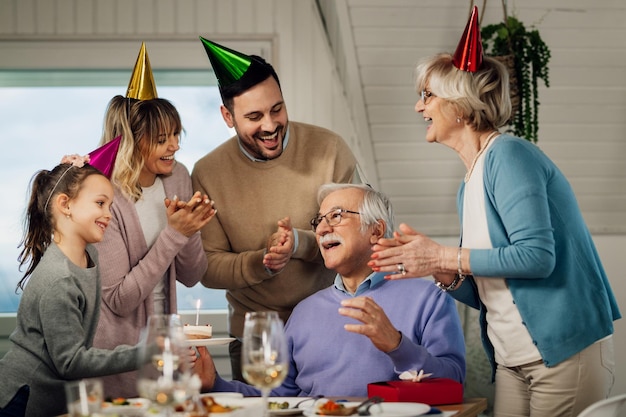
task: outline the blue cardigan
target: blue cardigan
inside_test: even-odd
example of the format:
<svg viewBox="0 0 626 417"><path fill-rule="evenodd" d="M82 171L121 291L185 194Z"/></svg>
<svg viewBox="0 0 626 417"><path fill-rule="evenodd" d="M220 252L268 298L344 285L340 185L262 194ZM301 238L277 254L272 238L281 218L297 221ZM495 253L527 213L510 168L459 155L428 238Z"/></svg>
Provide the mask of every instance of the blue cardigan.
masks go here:
<svg viewBox="0 0 626 417"><path fill-rule="evenodd" d="M600 339L613 333L613 321L622 317L604 270L569 183L557 166L535 145L523 139L501 134L485 155L484 175L485 201L488 227L493 249L471 249L470 262L473 274L482 277L505 277L523 321L546 366L551 367L563 361ZM479 299L475 281L471 279L449 295L479 310L483 343L495 373L494 348L487 336L486 307ZM462 182L457 197L457 203L462 222L464 187Z"/></svg>

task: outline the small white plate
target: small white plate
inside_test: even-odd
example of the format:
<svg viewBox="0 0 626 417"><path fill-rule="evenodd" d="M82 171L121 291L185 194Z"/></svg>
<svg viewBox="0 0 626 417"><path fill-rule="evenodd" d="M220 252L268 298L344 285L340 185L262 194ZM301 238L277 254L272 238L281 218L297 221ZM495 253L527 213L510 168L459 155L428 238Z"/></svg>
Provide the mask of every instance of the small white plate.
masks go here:
<svg viewBox="0 0 626 417"><path fill-rule="evenodd" d="M111 402L104 402L102 406L101 412L106 415L109 414L114 414L120 416L144 416L144 414L149 408L151 403L149 400L141 398L131 398L126 400L130 403L129 404L123 405L116 405Z"/></svg>
<svg viewBox="0 0 626 417"><path fill-rule="evenodd" d="M313 405L315 399L311 397L269 397L267 402L276 402L281 403L286 402L289 404L289 408L285 409L279 409L269 410L271 415L276 416L298 415L303 413L304 409ZM298 408L293 408L297 404L303 402L303 403L298 406ZM308 400L305 402L302 401Z"/></svg>
<svg viewBox="0 0 626 417"><path fill-rule="evenodd" d="M222 345L227 344L236 339L234 338L228 337L226 338L218 338L196 339L190 339L186 341L187 346L205 346Z"/></svg>
<svg viewBox="0 0 626 417"><path fill-rule="evenodd" d="M212 397L215 401L219 403L221 399L233 399L233 398L237 399L244 398L244 396L242 393L234 392L211 392L213 393L209 393L201 394L200 397Z"/></svg>
<svg viewBox="0 0 626 417"><path fill-rule="evenodd" d="M406 402L382 402L372 406L369 410L371 416L386 417L413 417L423 415L430 411L430 406L424 403ZM320 415L317 407L324 403L319 402L314 409L309 408L304 411L304 416L315 416ZM355 406L359 404L358 402L345 402L341 403L346 407ZM359 415L355 413L352 415Z"/></svg>

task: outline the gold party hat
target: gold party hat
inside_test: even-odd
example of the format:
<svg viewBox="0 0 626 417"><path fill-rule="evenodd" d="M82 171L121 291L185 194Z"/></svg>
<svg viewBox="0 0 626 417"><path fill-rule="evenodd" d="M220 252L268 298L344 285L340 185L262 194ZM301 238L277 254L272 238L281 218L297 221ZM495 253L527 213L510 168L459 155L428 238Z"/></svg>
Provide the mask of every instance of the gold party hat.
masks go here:
<svg viewBox="0 0 626 417"><path fill-rule="evenodd" d="M158 97L149 59L145 45L142 41L141 47L127 90L126 97L141 100L150 100Z"/></svg>

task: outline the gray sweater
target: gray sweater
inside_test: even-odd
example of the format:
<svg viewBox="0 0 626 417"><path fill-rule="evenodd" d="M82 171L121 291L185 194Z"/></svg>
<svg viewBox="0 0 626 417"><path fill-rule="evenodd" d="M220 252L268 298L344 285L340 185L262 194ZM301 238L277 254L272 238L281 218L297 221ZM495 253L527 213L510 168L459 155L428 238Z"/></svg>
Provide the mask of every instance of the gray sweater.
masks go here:
<svg viewBox="0 0 626 417"><path fill-rule="evenodd" d="M17 314L17 325L10 337L12 345L9 351L0 361L0 409L6 405L22 385L29 385L31 390L26 415L30 417L59 415L66 412L64 385L65 381L107 375L136 369L138 362L138 347L120 346L111 351L91 347L98 321L100 305L100 280L97 266L93 266L83 269L73 264L53 242L47 250L29 280L23 292ZM96 249L88 245L87 250L91 260L90 265L97 265L97 254Z"/></svg>

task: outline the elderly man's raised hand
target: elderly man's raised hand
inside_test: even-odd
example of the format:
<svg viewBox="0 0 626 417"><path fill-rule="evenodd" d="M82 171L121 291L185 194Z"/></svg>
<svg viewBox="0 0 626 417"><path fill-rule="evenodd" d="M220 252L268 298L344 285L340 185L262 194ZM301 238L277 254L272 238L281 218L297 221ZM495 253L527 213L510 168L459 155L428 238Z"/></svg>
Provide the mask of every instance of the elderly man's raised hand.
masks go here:
<svg viewBox="0 0 626 417"><path fill-rule="evenodd" d="M399 346L401 339L401 334L392 324L383 309L370 297L356 297L343 300L339 309L339 313L344 316L354 318L363 324L347 324L344 326L345 330L355 333L362 334L369 338L376 348L386 353L395 349Z"/></svg>
<svg viewBox="0 0 626 417"><path fill-rule="evenodd" d="M215 215L217 211L214 207L214 202L209 199L207 195L202 196L200 192L196 192L188 202L181 201L176 197L173 199L165 199L165 205L169 224L181 233L188 237L191 236L207 224Z"/></svg>

